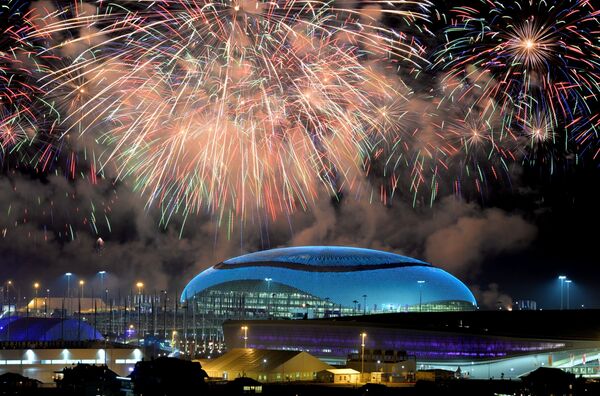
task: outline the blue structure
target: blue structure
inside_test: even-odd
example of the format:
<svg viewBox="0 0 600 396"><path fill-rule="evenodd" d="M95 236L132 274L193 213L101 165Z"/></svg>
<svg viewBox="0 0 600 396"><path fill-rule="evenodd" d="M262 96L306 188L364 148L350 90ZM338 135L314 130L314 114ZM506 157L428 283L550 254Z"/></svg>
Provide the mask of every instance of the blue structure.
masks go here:
<svg viewBox="0 0 600 396"><path fill-rule="evenodd" d="M475 309L476 303L474 296L465 285L454 276L425 262L392 253L360 248L324 246L318 247L308 246L276 249L252 253L224 261L200 273L184 289L181 300L196 303L196 312L227 318L273 318L327 317L388 312L470 310Z"/></svg>
<svg viewBox="0 0 600 396"><path fill-rule="evenodd" d="M85 322L72 319L25 317L12 316L0 319L0 341L7 341L11 342L22 341L37 341L41 342L58 341L78 341L99 340L103 339L102 335L92 326Z"/></svg>

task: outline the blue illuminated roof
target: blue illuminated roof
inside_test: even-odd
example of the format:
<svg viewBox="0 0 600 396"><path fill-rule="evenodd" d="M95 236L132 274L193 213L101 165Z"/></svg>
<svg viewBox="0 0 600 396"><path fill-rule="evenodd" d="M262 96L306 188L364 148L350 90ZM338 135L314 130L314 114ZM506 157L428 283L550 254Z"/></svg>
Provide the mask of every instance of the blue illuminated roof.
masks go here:
<svg viewBox="0 0 600 396"><path fill-rule="evenodd" d="M333 303L349 307L363 295L367 295L371 305L376 304L380 307L400 307L419 304L446 301L460 301L476 305L475 297L462 282L448 272L418 260L391 253L367 249L344 247L314 247L310 246L274 249L249 254L227 260L201 272L187 285L181 296L182 301L207 289L227 282L244 281L266 281L287 285L323 299L327 298Z"/></svg>
<svg viewBox="0 0 600 396"><path fill-rule="evenodd" d="M10 316L12 317L0 319L0 341L58 341L99 340L103 339L102 335L91 325L83 321L81 323L77 320L73 319L48 318L24 317Z"/></svg>
<svg viewBox="0 0 600 396"><path fill-rule="evenodd" d="M223 264L237 264L261 262L291 263L304 265L321 266L370 265L401 264L424 265L429 266L430 264L411 258L392 253L369 249L349 247L327 246L304 246L298 247L280 248L256 252L225 260Z"/></svg>

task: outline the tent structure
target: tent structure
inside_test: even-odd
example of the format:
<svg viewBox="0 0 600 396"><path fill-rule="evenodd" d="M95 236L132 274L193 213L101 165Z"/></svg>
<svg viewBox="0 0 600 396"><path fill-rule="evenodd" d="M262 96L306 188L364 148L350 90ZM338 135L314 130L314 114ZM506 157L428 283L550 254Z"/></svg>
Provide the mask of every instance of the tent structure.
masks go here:
<svg viewBox="0 0 600 396"><path fill-rule="evenodd" d="M216 359L203 361L202 366L210 377L214 377L232 380L236 378L247 377L262 382L307 381L315 380L318 372L332 367L306 352L298 351L272 350L266 350L247 348L239 348L231 350L224 355Z"/></svg>

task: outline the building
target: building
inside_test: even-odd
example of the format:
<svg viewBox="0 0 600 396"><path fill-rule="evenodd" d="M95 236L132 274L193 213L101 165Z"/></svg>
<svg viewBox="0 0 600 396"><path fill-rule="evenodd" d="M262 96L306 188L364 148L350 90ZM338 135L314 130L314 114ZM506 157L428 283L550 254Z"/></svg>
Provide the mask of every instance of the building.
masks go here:
<svg viewBox="0 0 600 396"><path fill-rule="evenodd" d="M540 367L551 367L586 376L600 376L600 310L531 311L472 311L450 312L396 313L295 321L287 320L231 320L223 324L226 345L232 349L244 344L252 348L306 351L332 365L346 364L348 355L354 355L354 361L361 355L363 338L366 350L400 350L416 357L417 369L442 369L455 372L460 368L462 377L479 378L516 378Z"/></svg>
<svg viewBox="0 0 600 396"><path fill-rule="evenodd" d="M56 297L37 297L30 300L25 307L20 308L20 312L22 313L28 310L31 316L61 316L61 312L80 312L83 314L90 314L101 311L105 308L105 304L101 298L90 298L86 297L82 298L76 298L72 297L68 298Z"/></svg>
<svg viewBox="0 0 600 396"><path fill-rule="evenodd" d="M213 319L219 324L226 319L257 319L278 318L293 319L334 317L392 312L416 312L473 310L477 307L473 295L463 283L447 272L422 261L387 252L358 248L326 246L307 246L276 249L253 253L227 260L213 266L197 275L185 288L181 297L182 301L192 305L194 314L208 320Z"/></svg>
<svg viewBox="0 0 600 396"><path fill-rule="evenodd" d="M15 373L47 383L51 383L55 378L56 373L61 371L66 367L70 367L77 364L104 365L121 376L129 375L138 361L142 360L143 354L140 349L121 344L116 344L104 342L54 341L50 342L0 342L0 373Z"/></svg>
<svg viewBox="0 0 600 396"><path fill-rule="evenodd" d="M317 373L332 367L309 354L301 351L267 350L244 348L237 348L231 350L219 358L202 361L202 366L209 377L233 380L237 378L250 378L262 382L314 381L317 377Z"/></svg>
<svg viewBox="0 0 600 396"><path fill-rule="evenodd" d="M537 303L535 300L531 300L525 299L527 300L519 300L514 303L513 308L513 309L522 310L537 310Z"/></svg>
<svg viewBox="0 0 600 396"><path fill-rule="evenodd" d="M421 381L430 381L434 382L439 381L445 381L457 378L457 373L449 370L437 369L426 369L424 370L419 370L416 375L416 380Z"/></svg>
<svg viewBox="0 0 600 396"><path fill-rule="evenodd" d="M360 382L360 372L354 369L350 368L341 368L337 369L331 368L329 369L323 370L317 373L317 380L321 382L339 384L356 384Z"/></svg>
<svg viewBox="0 0 600 396"><path fill-rule="evenodd" d="M346 366L364 373L370 373L370 380L365 382L372 382L376 383L387 382L413 382L415 379L415 374L417 370L417 365L415 356L408 355L405 351L374 349L365 349L364 354L362 352L349 355Z"/></svg>

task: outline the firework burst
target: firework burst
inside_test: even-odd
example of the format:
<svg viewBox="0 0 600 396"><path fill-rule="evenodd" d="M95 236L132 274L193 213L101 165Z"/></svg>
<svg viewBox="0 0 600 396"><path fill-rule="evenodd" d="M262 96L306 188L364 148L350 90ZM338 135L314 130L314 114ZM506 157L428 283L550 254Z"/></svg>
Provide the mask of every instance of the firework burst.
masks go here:
<svg viewBox="0 0 600 396"><path fill-rule="evenodd" d="M514 0L507 2L481 1L478 7L456 7L452 9L452 23L446 29L447 44L436 54L436 66L447 69L446 84L451 96L461 98L468 93L477 97L471 103L479 105L484 101L490 103L505 119L505 127L529 118L530 101L536 102L536 108L545 108L546 118L551 118L553 125L571 126L573 121L593 114L600 89L600 72L599 13L588 0L568 0L556 2Z"/></svg>
<svg viewBox="0 0 600 396"><path fill-rule="evenodd" d="M396 18L411 26L424 20L428 2L368 2L355 8L339 8L336 3L304 1L283 2L231 1L206 2L169 0L156 2L139 1L121 2L122 8L98 4L99 8L81 7L77 10L59 10L45 18L32 37L55 37L69 32L73 38L50 46L46 52L69 49L71 63L47 74L45 86L55 97L76 98L77 112L64 105L59 111L66 114L65 132L95 133L99 141L112 147L99 158L106 167L116 162L120 177L130 177L138 189L170 211L248 214L252 211L267 211L272 217L308 206L323 189L333 195L352 187L363 174L364 158L398 129L399 115L387 116L389 106L411 94L395 75L399 68L408 73L424 63L423 50L410 35L384 27L382 18ZM81 89L85 97L81 104Z"/></svg>

